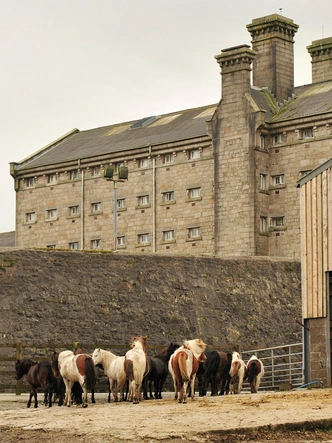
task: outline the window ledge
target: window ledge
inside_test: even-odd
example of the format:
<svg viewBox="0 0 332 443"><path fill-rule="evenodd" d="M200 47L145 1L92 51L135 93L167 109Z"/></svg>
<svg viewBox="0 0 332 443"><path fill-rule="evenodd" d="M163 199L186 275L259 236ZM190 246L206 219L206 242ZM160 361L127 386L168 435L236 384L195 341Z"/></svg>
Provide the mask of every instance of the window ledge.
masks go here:
<svg viewBox="0 0 332 443"><path fill-rule="evenodd" d="M135 247L136 248L146 247L151 246L151 242L148 242L144 243L136 244Z"/></svg>
<svg viewBox="0 0 332 443"><path fill-rule="evenodd" d="M201 201L202 199L202 197L197 197L193 198L189 198L184 201L186 202Z"/></svg>
<svg viewBox="0 0 332 443"><path fill-rule="evenodd" d="M135 209L143 209L150 208L151 206L151 204L148 204L144 205L139 205L135 206Z"/></svg>
<svg viewBox="0 0 332 443"><path fill-rule="evenodd" d="M165 202L160 203L160 206L165 206L172 205L176 204L176 200L173 200Z"/></svg>
<svg viewBox="0 0 332 443"><path fill-rule="evenodd" d="M37 223L37 220L33 220L35 221L30 221L24 222L24 225L32 225Z"/></svg>
<svg viewBox="0 0 332 443"><path fill-rule="evenodd" d="M89 213L89 217L90 216L102 215L103 213L103 211L95 211L97 212L93 212Z"/></svg>
<svg viewBox="0 0 332 443"><path fill-rule="evenodd" d="M79 218L82 216L79 214L75 215L71 215L66 217L68 219L74 219Z"/></svg>
<svg viewBox="0 0 332 443"><path fill-rule="evenodd" d="M186 238L185 240L186 242L190 242L202 240L202 236L199 236L197 237Z"/></svg>
<svg viewBox="0 0 332 443"><path fill-rule="evenodd" d="M269 232L259 232L259 235L265 237L269 237Z"/></svg>
<svg viewBox="0 0 332 443"><path fill-rule="evenodd" d="M127 211L127 207L123 208L117 208L117 212L123 212ZM111 211L114 212L114 211L115 210Z"/></svg>
<svg viewBox="0 0 332 443"><path fill-rule="evenodd" d="M274 232L283 231L287 230L287 227L285 226L282 226L278 227L269 227L269 232Z"/></svg>
<svg viewBox="0 0 332 443"><path fill-rule="evenodd" d="M281 184L283 185L279 185L269 186L269 191L274 190L280 189L284 189L288 186L285 184Z"/></svg>
<svg viewBox="0 0 332 443"><path fill-rule="evenodd" d="M259 189L259 193L266 194L264 195L269 195L269 190Z"/></svg>
<svg viewBox="0 0 332 443"><path fill-rule="evenodd" d="M55 218L47 218L46 217L45 222L54 222L59 220L59 218L57 217Z"/></svg>
<svg viewBox="0 0 332 443"><path fill-rule="evenodd" d="M176 243L176 239L171 239L173 240L162 240L160 243L160 245L162 245Z"/></svg>

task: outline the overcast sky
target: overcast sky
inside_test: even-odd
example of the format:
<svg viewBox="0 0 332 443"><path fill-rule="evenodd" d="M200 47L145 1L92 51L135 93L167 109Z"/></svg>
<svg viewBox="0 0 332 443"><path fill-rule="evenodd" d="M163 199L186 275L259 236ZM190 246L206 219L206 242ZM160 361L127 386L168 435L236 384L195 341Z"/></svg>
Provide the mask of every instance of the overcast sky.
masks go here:
<svg viewBox="0 0 332 443"><path fill-rule="evenodd" d="M250 44L251 37L245 26L255 18L276 13L282 14L300 26L295 38L295 86L311 83L311 59L306 48L314 40L332 36L332 0L123 0L0 0L0 53L1 61L0 78L1 96L0 119L0 195L1 203L0 232L15 230L15 191L9 169L9 162L18 162L74 128L84 130L160 114L216 103L220 100L220 69L214 58L222 49L242 44Z"/></svg>

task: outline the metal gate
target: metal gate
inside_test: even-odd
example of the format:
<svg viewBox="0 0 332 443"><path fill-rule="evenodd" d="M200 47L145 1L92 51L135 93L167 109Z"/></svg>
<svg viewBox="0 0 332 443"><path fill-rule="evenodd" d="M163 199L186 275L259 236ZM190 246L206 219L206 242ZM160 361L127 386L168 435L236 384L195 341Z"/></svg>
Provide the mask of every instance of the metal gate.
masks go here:
<svg viewBox="0 0 332 443"><path fill-rule="evenodd" d="M260 385L260 390L270 390L289 389L301 386L304 382L303 344L302 342L293 344L275 347L242 351L241 354L242 358L246 363L252 355L256 355L263 362L265 373ZM248 383L245 382L243 386L244 391L248 388Z"/></svg>

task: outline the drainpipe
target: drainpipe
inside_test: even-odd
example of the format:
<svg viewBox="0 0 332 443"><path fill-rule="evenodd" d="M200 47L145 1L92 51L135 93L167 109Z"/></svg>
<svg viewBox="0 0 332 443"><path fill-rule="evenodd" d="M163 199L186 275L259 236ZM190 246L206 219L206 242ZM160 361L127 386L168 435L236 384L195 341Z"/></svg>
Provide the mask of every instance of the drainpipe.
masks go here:
<svg viewBox="0 0 332 443"><path fill-rule="evenodd" d="M81 245L81 250L84 250L84 172L82 169L81 188L81 241L80 239ZM80 159L78 162L78 166L80 167Z"/></svg>
<svg viewBox="0 0 332 443"><path fill-rule="evenodd" d="M156 251L156 243L155 239L156 235L156 217L155 210L156 212L155 197L155 191L156 193L155 186L155 159L153 156L152 161L152 250L154 254ZM149 155L151 158L152 149L151 145L150 144L148 145L149 149Z"/></svg>

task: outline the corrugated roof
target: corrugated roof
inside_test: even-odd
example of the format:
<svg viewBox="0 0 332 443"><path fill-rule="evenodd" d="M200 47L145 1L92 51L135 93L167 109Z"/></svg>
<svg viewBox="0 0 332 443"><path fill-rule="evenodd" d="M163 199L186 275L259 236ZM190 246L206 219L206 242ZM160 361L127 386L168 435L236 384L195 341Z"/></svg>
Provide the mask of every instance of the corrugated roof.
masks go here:
<svg viewBox="0 0 332 443"><path fill-rule="evenodd" d="M99 128L82 131L78 131L53 146L49 146L45 151L39 151L36 157L31 156L28 160L16 168L22 170L43 166L55 164L117 152L125 151L150 145L158 145L192 138L207 135L206 126L206 121L212 117L217 105L215 104L202 107L159 116L146 126L129 129L134 125L144 119Z"/></svg>

